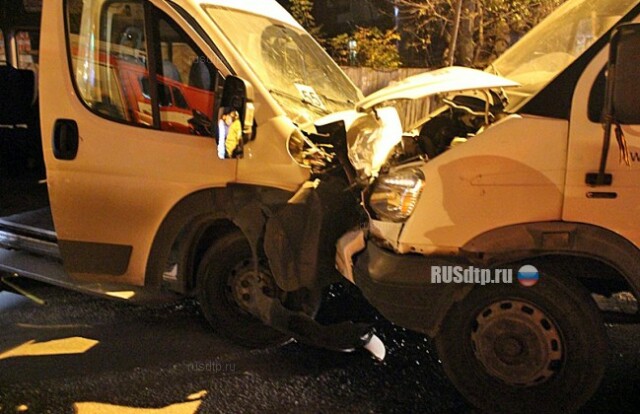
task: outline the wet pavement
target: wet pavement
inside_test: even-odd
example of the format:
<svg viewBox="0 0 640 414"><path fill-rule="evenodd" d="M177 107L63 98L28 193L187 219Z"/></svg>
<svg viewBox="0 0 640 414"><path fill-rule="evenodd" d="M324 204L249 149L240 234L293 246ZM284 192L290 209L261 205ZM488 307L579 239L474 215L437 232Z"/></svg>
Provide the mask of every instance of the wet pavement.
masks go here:
<svg viewBox="0 0 640 414"><path fill-rule="evenodd" d="M8 292L0 293L0 413L197 413L474 413L444 376L431 342L423 337L393 326L379 318L376 328L388 347L388 358L381 364L362 352L339 354L293 343L277 348L262 350L250 350L229 343L212 332L192 299L157 307L142 307L83 295L29 281L20 281L22 285L48 302L42 306ZM598 393L585 409L584 413L631 413L640 410L640 346L640 326L611 326L607 329L611 339L610 368ZM364 318L374 313L359 301L337 290L332 295L321 314L324 319L337 319L347 310Z"/></svg>

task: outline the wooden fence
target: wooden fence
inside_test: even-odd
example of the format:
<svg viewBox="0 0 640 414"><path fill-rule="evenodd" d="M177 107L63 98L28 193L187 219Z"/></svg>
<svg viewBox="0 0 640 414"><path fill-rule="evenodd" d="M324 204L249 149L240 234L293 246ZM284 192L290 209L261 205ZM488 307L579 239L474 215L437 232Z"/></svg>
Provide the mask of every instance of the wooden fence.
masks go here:
<svg viewBox="0 0 640 414"><path fill-rule="evenodd" d="M402 79L421 73L425 72L429 69L423 68L402 68L394 70L376 70L371 68L355 67L341 67L357 86L361 89L365 96ZM413 101L402 101L395 103L405 128L413 124L427 115L430 109L430 99L424 99Z"/></svg>
<svg viewBox="0 0 640 414"><path fill-rule="evenodd" d="M342 69L362 91L366 96L388 85L392 82L396 82L405 78L411 76L428 71L428 68L402 68L394 70L378 70L370 68L360 67L344 67L343 65Z"/></svg>

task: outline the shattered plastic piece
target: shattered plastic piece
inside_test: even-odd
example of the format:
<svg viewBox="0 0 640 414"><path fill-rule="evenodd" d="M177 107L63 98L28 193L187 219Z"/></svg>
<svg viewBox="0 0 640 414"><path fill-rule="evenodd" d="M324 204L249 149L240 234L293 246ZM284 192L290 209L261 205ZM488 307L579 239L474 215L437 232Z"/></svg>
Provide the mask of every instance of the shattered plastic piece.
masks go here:
<svg viewBox="0 0 640 414"><path fill-rule="evenodd" d="M377 335L373 334L370 339L368 343L363 347L368 351L379 361L383 361L386 355L386 349L384 344L380 338Z"/></svg>

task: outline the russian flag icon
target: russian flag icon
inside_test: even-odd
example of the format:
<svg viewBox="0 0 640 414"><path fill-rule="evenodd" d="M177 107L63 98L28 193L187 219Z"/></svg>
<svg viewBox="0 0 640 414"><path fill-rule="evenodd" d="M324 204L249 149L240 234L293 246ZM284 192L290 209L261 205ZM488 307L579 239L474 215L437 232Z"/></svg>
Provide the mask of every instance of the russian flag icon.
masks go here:
<svg viewBox="0 0 640 414"><path fill-rule="evenodd" d="M520 284L526 287L530 287L535 285L539 279L539 273L536 267L529 265L524 265L518 270L517 277Z"/></svg>

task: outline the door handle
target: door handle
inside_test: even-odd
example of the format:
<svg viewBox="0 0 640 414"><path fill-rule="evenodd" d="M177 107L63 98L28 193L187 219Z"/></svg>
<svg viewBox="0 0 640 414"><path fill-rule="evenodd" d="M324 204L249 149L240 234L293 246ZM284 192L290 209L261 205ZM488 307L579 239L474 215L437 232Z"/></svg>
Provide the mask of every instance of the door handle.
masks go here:
<svg viewBox="0 0 640 414"><path fill-rule="evenodd" d="M55 158L62 160L72 160L76 158L79 145L79 137L78 126L75 120L61 119L57 119L54 125L53 140L53 153Z"/></svg>

